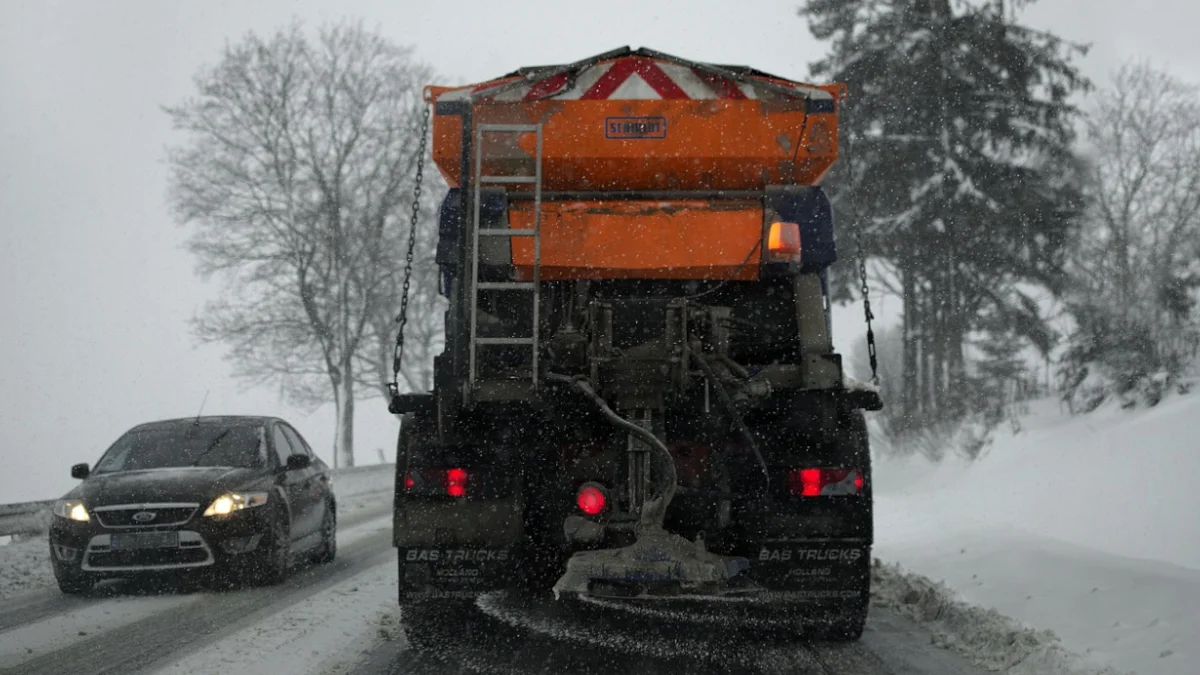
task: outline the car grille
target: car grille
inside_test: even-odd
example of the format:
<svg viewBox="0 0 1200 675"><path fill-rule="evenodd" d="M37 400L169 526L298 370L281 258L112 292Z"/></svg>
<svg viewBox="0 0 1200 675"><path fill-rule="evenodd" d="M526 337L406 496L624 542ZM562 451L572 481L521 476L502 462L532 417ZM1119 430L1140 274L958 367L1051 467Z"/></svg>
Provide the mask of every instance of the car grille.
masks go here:
<svg viewBox="0 0 1200 675"><path fill-rule="evenodd" d="M99 552L91 553L88 558L89 566L96 569L130 567L146 567L175 566L202 563L208 559L209 555L207 550L200 548L177 548L173 549L151 549L111 552Z"/></svg>
<svg viewBox="0 0 1200 675"><path fill-rule="evenodd" d="M153 535L149 533L100 534L90 540L84 554L82 566L85 571L103 571L166 570L211 565L214 561L212 551L199 533L182 529L172 545L157 545L153 542L141 542L145 547L118 549L112 548L113 538L118 536L140 538Z"/></svg>
<svg viewBox="0 0 1200 675"><path fill-rule="evenodd" d="M189 521L199 508L199 504L143 504L97 507L92 509L101 525L108 528L150 528L183 524ZM153 514L153 518L142 517L137 519L138 514Z"/></svg>

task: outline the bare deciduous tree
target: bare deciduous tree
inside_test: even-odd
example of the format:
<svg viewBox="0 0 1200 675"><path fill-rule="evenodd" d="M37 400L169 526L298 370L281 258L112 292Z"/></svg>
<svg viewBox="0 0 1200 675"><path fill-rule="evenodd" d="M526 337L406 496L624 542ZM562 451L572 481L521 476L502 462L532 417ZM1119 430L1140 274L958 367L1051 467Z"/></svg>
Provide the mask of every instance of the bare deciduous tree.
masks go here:
<svg viewBox="0 0 1200 675"><path fill-rule="evenodd" d="M440 204L445 189L429 192L430 198L422 196L423 208L419 222L409 294L408 316L406 324L404 357L398 383L402 391L428 391L433 387L433 358L442 348L444 336L443 323L446 302L439 292L439 276L434 257L437 232L432 204ZM378 387L383 396L388 396L386 384L392 380L394 347L398 327L396 314L403 287L402 270L399 266L387 281L388 295L397 299L394 305L380 306L367 322L374 349L365 350L361 355L362 363L357 370L362 387Z"/></svg>
<svg viewBox="0 0 1200 675"><path fill-rule="evenodd" d="M1068 400L1089 410L1109 393L1123 395L1136 391L1147 393L1152 403L1195 352L1197 336L1193 311L1195 289L1200 286L1200 135L1200 90L1144 63L1128 63L1116 72L1109 87L1097 98L1088 122L1092 179L1089 189L1093 211L1071 264L1074 281L1073 312L1079 326L1065 359L1064 386Z"/></svg>
<svg viewBox="0 0 1200 675"><path fill-rule="evenodd" d="M1153 302L1170 279L1196 257L1195 243L1200 240L1200 90L1144 64L1127 64L1115 74L1111 88L1098 99L1088 127L1095 173L1092 193L1097 212L1089 236L1084 238L1086 266L1081 266L1096 290L1108 293L1128 312L1159 311Z"/></svg>
<svg viewBox="0 0 1200 675"><path fill-rule="evenodd" d="M422 114L422 85L431 80L428 68L413 61L410 52L353 23L321 27L311 39L298 24L264 39L252 34L225 49L220 62L195 76L197 95L166 109L176 129L187 133L187 142L168 153L172 176L169 198L179 221L196 227L189 244L203 276L223 275L227 291L194 321L203 341L226 343L237 375L257 383L278 382L292 401L315 406L333 400L337 408L335 459L340 466L353 465L353 421L355 397L379 391L373 386L365 389L358 370L363 356L379 350L372 322L399 306L397 277L403 266Z"/></svg>

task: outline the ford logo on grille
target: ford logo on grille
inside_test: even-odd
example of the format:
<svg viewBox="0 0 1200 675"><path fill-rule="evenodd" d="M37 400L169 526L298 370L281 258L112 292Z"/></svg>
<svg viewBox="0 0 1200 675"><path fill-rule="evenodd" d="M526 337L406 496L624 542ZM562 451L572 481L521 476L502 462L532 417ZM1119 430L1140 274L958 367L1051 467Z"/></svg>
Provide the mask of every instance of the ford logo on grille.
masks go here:
<svg viewBox="0 0 1200 675"><path fill-rule="evenodd" d="M133 520L140 523L146 523L156 519L156 512L143 511L135 513L132 517Z"/></svg>

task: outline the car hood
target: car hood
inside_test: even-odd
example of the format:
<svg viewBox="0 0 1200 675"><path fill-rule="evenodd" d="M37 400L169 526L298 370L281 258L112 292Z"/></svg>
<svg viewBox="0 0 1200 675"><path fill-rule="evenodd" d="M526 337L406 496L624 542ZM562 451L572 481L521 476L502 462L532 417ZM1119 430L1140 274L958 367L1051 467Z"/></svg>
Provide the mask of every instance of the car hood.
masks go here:
<svg viewBox="0 0 1200 675"><path fill-rule="evenodd" d="M253 487L253 483L266 482L259 470L224 467L181 467L94 475L85 480L65 497L81 499L90 507L124 504L150 503L193 502L205 505L225 491Z"/></svg>

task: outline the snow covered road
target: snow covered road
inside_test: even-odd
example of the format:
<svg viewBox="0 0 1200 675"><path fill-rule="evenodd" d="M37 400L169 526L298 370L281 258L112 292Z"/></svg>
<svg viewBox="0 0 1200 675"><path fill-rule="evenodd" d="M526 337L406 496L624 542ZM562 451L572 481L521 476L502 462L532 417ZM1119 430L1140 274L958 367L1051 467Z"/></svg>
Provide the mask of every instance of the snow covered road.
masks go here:
<svg viewBox="0 0 1200 675"><path fill-rule="evenodd" d="M859 643L842 645L807 643L781 634L740 630L731 635L729 627L696 620L657 620L609 608L567 607L549 600L530 605L500 593L481 599L475 620L463 625L461 638L437 655L413 655L402 639L385 643L353 672L365 675L454 675L458 674L521 675L571 673L599 675L629 675L637 672L658 675L715 675L719 673L778 675L980 675L987 673L950 651L933 647L931 634L898 613L882 608L873 610L866 634Z"/></svg>
<svg viewBox="0 0 1200 675"><path fill-rule="evenodd" d="M92 597L65 597L55 589L38 589L4 599L5 609L0 615L0 671L10 675L89 673L100 675L214 675L232 672L290 675L324 675L404 673L675 673L697 675L717 672L864 675L980 675L984 673L953 652L932 646L932 634L892 609L875 608L864 640L854 645L810 645L773 636L747 642L731 641L719 626L667 622L650 631L644 620L605 611L575 614L552 602L529 608L502 594L489 596L457 642L440 658L412 654L401 632L395 598L395 574L387 499L342 517L338 558L334 564L302 569L280 586L218 592L171 586L143 589L105 588Z"/></svg>
<svg viewBox="0 0 1200 675"><path fill-rule="evenodd" d="M391 570L390 528L390 500L377 498L376 505L343 515L339 533L339 557L333 564L299 569L286 582L274 587L198 594L186 584L127 589L123 586L104 588L88 598L64 597L55 589L36 590L6 600L0 631L0 672L11 674L85 673L123 675L169 665L171 661L203 649L211 655L213 647L221 647L230 635L239 635L314 595L368 571Z"/></svg>
<svg viewBox="0 0 1200 675"><path fill-rule="evenodd" d="M1109 675L1132 671L1142 675L1190 675L1200 621L1195 492L1186 489L1199 467L1191 432L1200 416L1200 397L1168 401L1156 411L1065 420L1048 406L1028 418L1023 433L998 440L988 456L971 465L884 461L877 468L877 556L888 562L874 566L873 608L864 639L851 645L808 644L779 635L732 639L726 626L693 618L654 623L612 607L572 611L556 603L523 604L511 595L485 596L459 636L441 655L418 655L408 650L396 601L394 553L390 546L390 499L382 492L343 502L337 562L303 570L279 587L213 592L188 588L104 589L89 598L65 597L52 587L43 540L0 546L0 672L16 674L95 673L102 675L215 675L236 672L287 675L521 673L845 675Z"/></svg>

